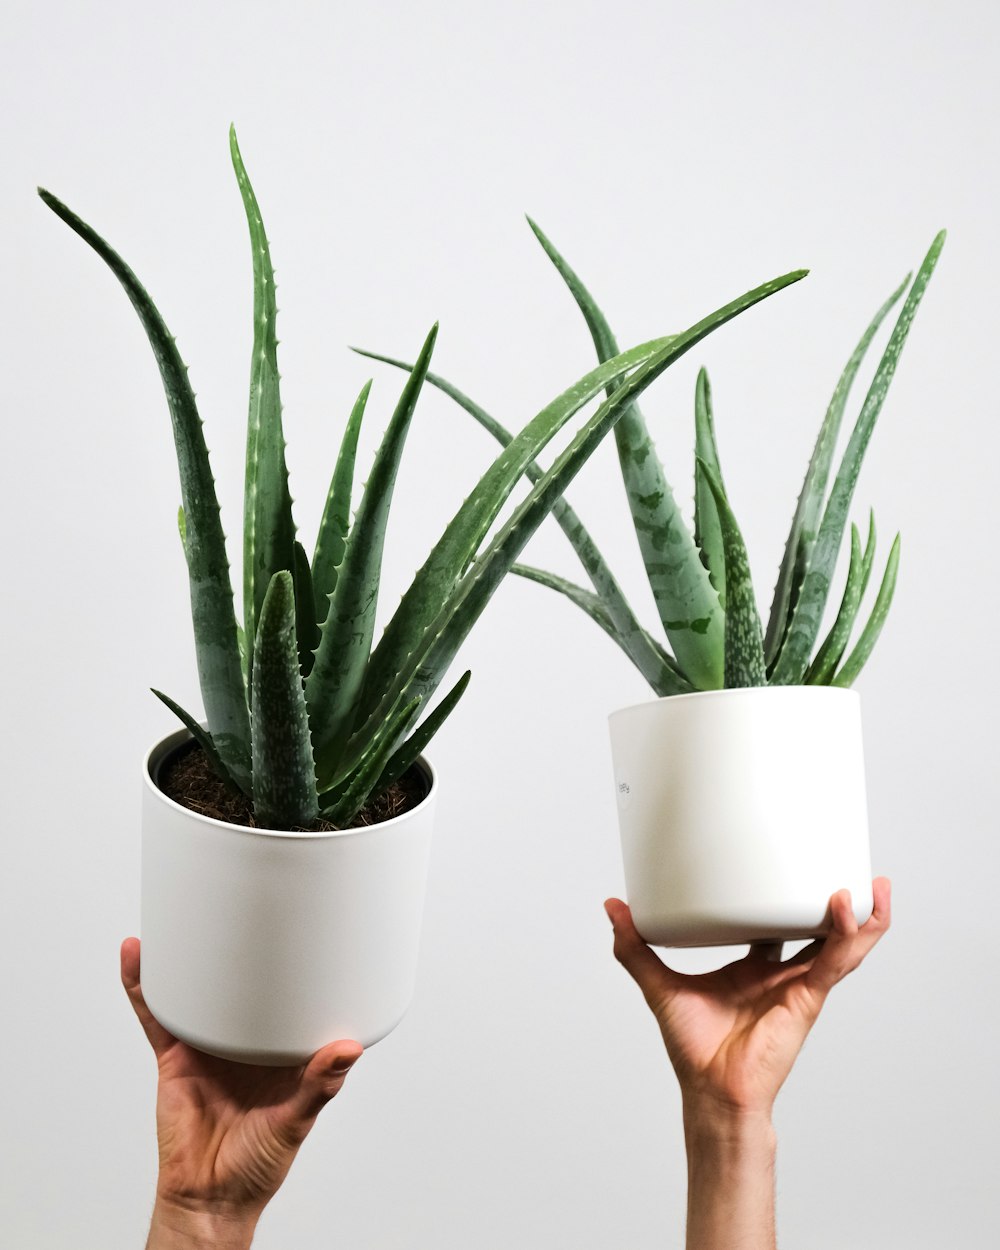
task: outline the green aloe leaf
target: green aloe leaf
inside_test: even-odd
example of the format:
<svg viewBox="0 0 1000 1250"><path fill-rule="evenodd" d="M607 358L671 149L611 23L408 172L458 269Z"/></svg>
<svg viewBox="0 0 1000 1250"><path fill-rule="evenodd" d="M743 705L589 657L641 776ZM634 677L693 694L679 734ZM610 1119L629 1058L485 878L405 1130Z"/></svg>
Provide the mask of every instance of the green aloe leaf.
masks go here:
<svg viewBox="0 0 1000 1250"><path fill-rule="evenodd" d="M467 670L451 690L405 742L392 755L372 789L371 794L378 794L387 789L405 773L423 752L455 707L467 688L472 672Z"/></svg>
<svg viewBox="0 0 1000 1250"><path fill-rule="evenodd" d="M806 674L805 684L824 685L829 683L843 655L850 637L860 604L865 576L858 526L851 524L851 550L850 563L843 598L835 621Z"/></svg>
<svg viewBox="0 0 1000 1250"><path fill-rule="evenodd" d="M882 582L870 616L853 650L830 684L835 686L848 687L852 685L870 656L884 625L894 595L898 573L900 537L897 533L891 549Z"/></svg>
<svg viewBox="0 0 1000 1250"><path fill-rule="evenodd" d="M370 740L366 749L355 762L351 769L331 787L324 786L321 796L323 817L339 827L347 827L365 804L369 796L374 792L382 773L386 769L394 749L419 714L422 700L418 697L394 709L380 725L378 731Z"/></svg>
<svg viewBox="0 0 1000 1250"><path fill-rule="evenodd" d="M314 653L320 642L321 631L315 617L315 597L312 577L307 555L300 542L296 541L293 548L293 564L292 573L294 586L296 629L301 674L304 680L310 674L314 660Z"/></svg>
<svg viewBox="0 0 1000 1250"><path fill-rule="evenodd" d="M869 509L869 530L862 562L862 575L860 593L860 597L863 598L869 582L873 566L876 547L876 532L874 511Z"/></svg>
<svg viewBox="0 0 1000 1250"><path fill-rule="evenodd" d="M401 453L438 334L436 324L428 335L413 372L409 376L381 444L352 527L306 690L313 725L317 768L322 779L329 776L353 726L371 654L386 525Z"/></svg>
<svg viewBox="0 0 1000 1250"><path fill-rule="evenodd" d="M358 716L365 719L378 703L387 686L413 652L441 606L460 579L510 494L534 457L585 404L603 391L609 381L638 367L675 340L670 337L639 346L594 369L549 404L507 444L456 513L411 583L374 651Z"/></svg>
<svg viewBox="0 0 1000 1250"><path fill-rule="evenodd" d="M632 661L658 694L661 683L671 684L671 674L677 674L687 684L674 662L640 624L590 533L565 499L559 499L553 507L552 514L575 551ZM513 442L514 435L479 405L441 376L429 371L426 381L450 397L506 448ZM354 348L359 354L403 370L410 370L413 365L379 354ZM525 466L524 474L533 484L541 478L545 470L533 459ZM664 674L665 665L670 671Z"/></svg>
<svg viewBox="0 0 1000 1250"><path fill-rule="evenodd" d="M252 253L254 286L253 341L247 433L244 510L244 553L243 562L244 630L249 652L253 652L255 630L271 580L278 570L292 570L295 535L284 450L277 357L275 280L268 243L259 207L238 147L235 129L229 130L231 156L248 223Z"/></svg>
<svg viewBox="0 0 1000 1250"><path fill-rule="evenodd" d="M284 569L275 573L266 593L255 639L253 661L254 710L252 720L253 778L253 804L256 819L261 827L283 829L309 829L316 821L319 810L315 768L296 637L293 575Z"/></svg>
<svg viewBox="0 0 1000 1250"><path fill-rule="evenodd" d="M839 378L818 435L793 517L775 587L765 635L765 654L770 671L773 667L786 635L790 612L795 605L815 539L824 501L833 455L848 397L857 374L871 343L886 317L902 296L909 284L912 275L908 275L895 292L883 303L866 329Z"/></svg>
<svg viewBox="0 0 1000 1250"><path fill-rule="evenodd" d="M357 448L363 419L372 384L370 379L364 385L354 405L345 430L320 524L312 565L316 621L324 622L328 613L330 597L336 588L338 570L344 558L350 523L350 513Z"/></svg>
<svg viewBox="0 0 1000 1250"><path fill-rule="evenodd" d="M154 695L178 717L204 752L212 769L233 793L238 794L243 793L227 770L217 750L211 735L194 717L169 697L155 688L151 688ZM248 792L246 797L251 797Z"/></svg>
<svg viewBox="0 0 1000 1250"><path fill-rule="evenodd" d="M199 681L209 730L225 768L242 790L250 791L250 735L248 710L239 656L232 588L217 497L201 422L187 372L174 341L156 307L128 264L88 225L48 191L38 189L43 202L100 255L121 284L140 318L159 368L171 416L185 518L185 549L188 566Z"/></svg>
<svg viewBox="0 0 1000 1250"><path fill-rule="evenodd" d="M641 671L643 666L633 651L629 640L620 633L606 604L599 596L559 576L533 566L514 564L509 572L544 586L563 595L583 611L615 642ZM692 687L665 653L659 651L658 667L651 682L655 692L660 697L692 691ZM657 649L654 640L645 635L645 651L655 656Z"/></svg>
<svg viewBox="0 0 1000 1250"><path fill-rule="evenodd" d="M245 687L249 689L250 679L250 657L246 645L245 635L242 626L237 622L236 628L237 632L237 643L242 673Z"/></svg>
<svg viewBox="0 0 1000 1250"><path fill-rule="evenodd" d="M804 271L796 271L758 287L705 317L670 343L627 378L623 385L590 418L480 554L415 646L369 719L359 727L348 746L342 766L346 772L355 756L364 754L371 737L395 707L413 697L428 697L506 573L516 561L520 552L600 442L626 409L667 367L721 325L772 294L804 276Z"/></svg>
<svg viewBox="0 0 1000 1250"><path fill-rule="evenodd" d="M623 642L604 603L597 595L560 576L534 566L516 563L510 569L511 574L536 583L561 594L583 611L620 647L624 650Z"/></svg>
<svg viewBox="0 0 1000 1250"><path fill-rule="evenodd" d="M718 688L723 680L723 615L718 596L668 483L644 419L636 404L632 406L615 426L615 437L621 470L635 530L650 587L665 632L678 663L698 689ZM599 358L604 359L617 353L617 343L604 316L582 281L539 227L529 218L529 225L566 284L583 315Z"/></svg>
<svg viewBox="0 0 1000 1250"><path fill-rule="evenodd" d="M725 561L721 526L713 493L704 476L695 470L695 521L694 540L724 611L726 606L725 587ZM696 385L695 408L696 456L711 468L720 483L724 484L715 435L710 385L707 372L703 367L699 372Z"/></svg>
<svg viewBox="0 0 1000 1250"><path fill-rule="evenodd" d="M717 507L722 536L727 594L727 607L725 619L725 689L762 686L767 684L762 632L745 544L722 483L711 466L699 458L695 465L713 495Z"/></svg>
<svg viewBox="0 0 1000 1250"><path fill-rule="evenodd" d="M179 506L177 520L179 535L186 560L187 554L186 520L183 506Z"/></svg>
<svg viewBox="0 0 1000 1250"><path fill-rule="evenodd" d="M771 684L795 684L802 680L818 633L850 505L863 458L913 319L944 244L945 232L940 231L919 269L902 308L870 387L831 490L782 647L771 677Z"/></svg>

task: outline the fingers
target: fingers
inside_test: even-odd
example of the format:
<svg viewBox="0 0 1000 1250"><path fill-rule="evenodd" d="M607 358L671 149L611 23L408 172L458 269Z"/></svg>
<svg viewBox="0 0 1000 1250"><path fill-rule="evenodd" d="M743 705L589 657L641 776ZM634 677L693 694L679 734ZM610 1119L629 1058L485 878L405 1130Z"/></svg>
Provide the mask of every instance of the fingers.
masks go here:
<svg viewBox="0 0 1000 1250"><path fill-rule="evenodd" d="M614 928L614 953L616 958L637 983L651 1009L657 1011L671 991L678 987L681 982L681 977L665 966L638 934L633 921L629 907L620 899L612 898L605 901L605 910Z"/></svg>
<svg viewBox="0 0 1000 1250"><path fill-rule="evenodd" d="M809 987L824 995L838 982L857 968L888 929L891 922L891 886L888 878L880 877L873 882L874 909L871 916L863 926L859 927L854 915L849 891L841 890L830 899L832 929L823 943L807 976Z"/></svg>
<svg viewBox="0 0 1000 1250"><path fill-rule="evenodd" d="M317 1051L305 1067L295 1096L290 1106L290 1115L307 1131L312 1122L326 1104L340 1091L350 1070L363 1053L363 1048L356 1041L344 1039L333 1042Z"/></svg>
<svg viewBox="0 0 1000 1250"><path fill-rule="evenodd" d="M120 953L121 980L137 1017L157 1058L176 1042L175 1038L155 1020L146 1003L142 993L140 981L140 956L141 948L139 938L129 937L123 941Z"/></svg>

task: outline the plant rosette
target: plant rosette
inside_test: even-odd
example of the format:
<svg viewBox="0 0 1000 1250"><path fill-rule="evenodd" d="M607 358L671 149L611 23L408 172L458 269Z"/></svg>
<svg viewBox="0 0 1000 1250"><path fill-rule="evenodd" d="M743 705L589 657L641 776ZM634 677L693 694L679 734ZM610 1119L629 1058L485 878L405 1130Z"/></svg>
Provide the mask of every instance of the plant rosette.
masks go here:
<svg viewBox="0 0 1000 1250"><path fill-rule="evenodd" d="M840 888L850 888L857 922L862 925L872 912L871 867L859 694L830 686L788 686L721 690L662 698L616 711L609 718L616 796L628 902L638 931L648 943L664 946L703 946L782 941L820 936L828 929L828 898Z"/></svg>
<svg viewBox="0 0 1000 1250"><path fill-rule="evenodd" d="M630 659L659 699L612 714L611 727L628 896L639 932L656 945L714 945L806 937L823 933L829 896L850 887L860 923L872 906L859 700L850 690L878 642L893 599L901 551L896 534L866 620L860 611L875 568L876 530L872 511L864 544L858 524L851 522L849 562L842 597L828 634L819 637L862 463L911 327L946 238L940 231L915 274L908 276L876 311L842 371L820 427L789 531L765 629L761 624L746 546L722 475L708 374L701 369L695 387L694 526L684 518L637 403L632 402L614 428L623 485L662 634L644 628L589 531L564 498L551 509L590 581L590 589L541 568L516 563L511 571L560 593L590 618ZM607 320L580 278L536 224L530 224L582 313L599 360L613 359L619 348ZM834 452L857 373L884 321L903 300L837 467ZM428 378L506 447L513 435L452 383L429 374ZM537 462L524 470L533 482L545 472Z"/></svg>
<svg viewBox="0 0 1000 1250"><path fill-rule="evenodd" d="M468 671L430 708L457 652L524 547L607 433L662 372L719 327L805 275L797 270L766 282L709 313L681 332L651 340L600 363L547 404L505 446L469 491L375 641L385 530L403 449L434 348L438 328L433 326L404 385L357 500L354 460L372 383L364 385L347 420L311 559L293 519L279 388L274 270L260 209L232 129L230 152L248 224L253 264L254 313L244 503L242 625L238 622L216 487L195 395L176 341L135 272L97 232L48 191L39 192L45 204L97 253L121 284L144 327L159 369L170 413L181 486L180 538L187 567L204 721L154 690L198 744L214 777L253 809L247 828L193 813L164 794L155 782L165 755L186 736L183 730L152 748L145 771L142 931L144 992L155 1016L180 1037L209 1052L261 1063L300 1062L319 1045L345 1035L368 1045L396 1025L412 993L434 794L433 771L424 763L430 793L411 812L359 829L354 820L406 776L468 688ZM494 530L505 504L540 451L592 402L596 403L547 472L534 474L532 489Z"/></svg>
<svg viewBox="0 0 1000 1250"><path fill-rule="evenodd" d="M331 1040L350 1038L367 1047L389 1034L405 1014L414 992L437 785L436 774L425 758L417 761L428 791L416 806L380 823L323 832L298 832L241 826L206 817L174 801L156 784L162 765L190 736L182 729L157 742L145 757L142 823L142 982L144 995L156 1019L181 1040L220 1058L273 1066L298 1065Z"/></svg>

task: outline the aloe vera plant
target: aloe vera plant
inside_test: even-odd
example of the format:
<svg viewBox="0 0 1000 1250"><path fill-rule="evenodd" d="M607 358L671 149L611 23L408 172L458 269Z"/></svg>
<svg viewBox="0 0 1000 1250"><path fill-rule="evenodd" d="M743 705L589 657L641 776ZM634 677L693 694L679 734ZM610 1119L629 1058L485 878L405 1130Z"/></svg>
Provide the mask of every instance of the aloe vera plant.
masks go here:
<svg viewBox="0 0 1000 1250"><path fill-rule="evenodd" d="M722 478L707 372L699 371L695 396L694 529L683 518L636 402L629 400L614 428L619 461L637 539L665 638L663 642L642 627L588 531L564 498L551 509L579 558L593 589L588 589L539 568L516 563L511 571L563 594L596 622L633 662L659 697L731 687L798 684L851 685L868 659L884 625L896 584L901 539L894 537L873 606L852 647L848 650L873 568L876 538L873 512L863 550L857 525L850 524L851 554L843 595L834 623L821 643L819 634L861 464L911 324L944 243L945 231L938 233L914 278L911 274L876 312L841 374L820 429L788 535L766 628L761 625L745 545ZM832 482L833 455L852 384L876 333L905 293L905 298ZM607 322L585 285L538 226L529 219L529 225L570 291L586 321L599 360L613 359L619 349ZM428 372L426 380L450 396L502 444L508 444L511 434L479 405L443 378ZM415 366L381 354L357 349L360 354L406 370ZM542 466L532 462L524 468L532 482L544 478ZM621 399L621 380L610 381L607 396Z"/></svg>
<svg viewBox="0 0 1000 1250"><path fill-rule="evenodd" d="M356 452L371 385L366 382L348 418L311 560L297 537L288 482L278 376L274 274L260 210L232 130L231 153L250 233L254 282L253 342L246 458L243 540L243 624L238 624L220 515L201 419L182 358L165 322L131 268L96 232L48 191L38 190L45 203L99 254L125 289L145 329L160 371L172 422L183 500L178 520L188 569L198 668L206 725L160 691L153 691L187 727L222 780L251 799L257 824L274 828L311 828L319 818L346 826L368 800L404 775L454 708L469 683L466 672L427 715L423 715L463 640L523 548L595 447L654 379L711 331L805 274L798 270L762 285L714 311L683 332L611 354L541 410L503 449L456 513L416 575L376 646L373 642L386 524L403 447L431 358L438 327L432 329L407 379L350 522ZM534 488L487 543L487 535L514 487L552 437L588 404L608 392L548 472L535 474Z"/></svg>

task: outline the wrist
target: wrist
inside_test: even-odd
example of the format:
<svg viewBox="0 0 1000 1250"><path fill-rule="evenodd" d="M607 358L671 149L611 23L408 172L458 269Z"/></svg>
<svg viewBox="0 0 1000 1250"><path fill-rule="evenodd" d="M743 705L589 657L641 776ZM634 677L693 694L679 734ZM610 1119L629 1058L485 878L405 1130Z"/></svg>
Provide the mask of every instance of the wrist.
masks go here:
<svg viewBox="0 0 1000 1250"><path fill-rule="evenodd" d="M688 1218L687 1245L690 1250L728 1250L737 1245L748 1250L775 1250L774 1206L776 1139L769 1108L758 1109L737 1108L714 1101L684 1099L684 1123L688 1170Z"/></svg>
<svg viewBox="0 0 1000 1250"><path fill-rule="evenodd" d="M708 1167L734 1178L773 1176L777 1147L777 1140L769 1108L737 1108L714 1101L685 1101L683 1118L686 1150L690 1171Z"/></svg>
<svg viewBox="0 0 1000 1250"><path fill-rule="evenodd" d="M195 1203L158 1195L155 1203L146 1250L246 1250L251 1244L260 1213L229 1208L225 1204Z"/></svg>
<svg viewBox="0 0 1000 1250"><path fill-rule="evenodd" d="M770 1107L751 1107L735 1105L712 1096L699 1096L685 1095L683 1099L683 1118L685 1137L688 1144L714 1142L735 1147L768 1144L773 1147L776 1141Z"/></svg>

